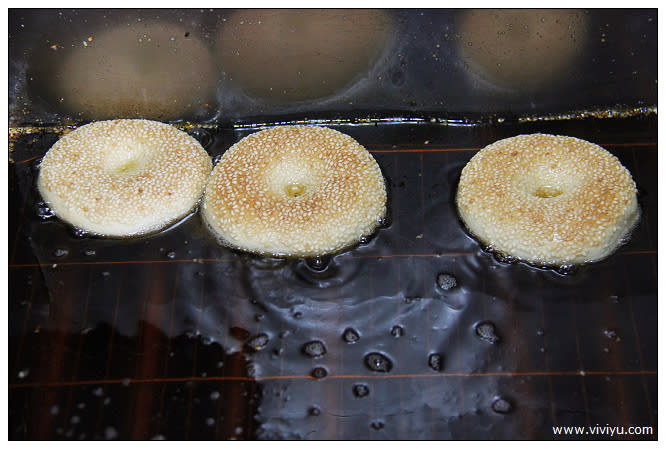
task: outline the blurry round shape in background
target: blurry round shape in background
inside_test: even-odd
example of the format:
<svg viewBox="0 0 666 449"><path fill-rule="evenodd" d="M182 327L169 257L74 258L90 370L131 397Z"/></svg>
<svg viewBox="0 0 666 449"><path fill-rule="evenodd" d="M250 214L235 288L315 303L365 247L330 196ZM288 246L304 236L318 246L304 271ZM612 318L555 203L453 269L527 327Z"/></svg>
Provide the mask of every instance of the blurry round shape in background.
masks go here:
<svg viewBox="0 0 666 449"><path fill-rule="evenodd" d="M566 82L580 61L587 34L587 20L584 12L578 10L536 9L511 9L503 10L481 9L462 12L458 24L460 58L465 65L474 75L500 88L540 88Z"/></svg>
<svg viewBox="0 0 666 449"><path fill-rule="evenodd" d="M248 95L277 102L311 100L330 96L350 86L368 74L387 47L392 34L392 19L386 12L379 10L308 10L286 9L282 10L256 10L238 11L222 22L217 44L217 53L221 69L231 81L243 89Z"/></svg>
<svg viewBox="0 0 666 449"><path fill-rule="evenodd" d="M202 41L196 38L185 27L153 21L137 21L130 24L125 23L109 30L85 36L73 49L58 49L62 54L49 69L51 76L41 82L49 84L42 87L71 113L93 119L116 118L145 118L163 120L182 117L209 106L215 99L215 71L210 51Z"/></svg>

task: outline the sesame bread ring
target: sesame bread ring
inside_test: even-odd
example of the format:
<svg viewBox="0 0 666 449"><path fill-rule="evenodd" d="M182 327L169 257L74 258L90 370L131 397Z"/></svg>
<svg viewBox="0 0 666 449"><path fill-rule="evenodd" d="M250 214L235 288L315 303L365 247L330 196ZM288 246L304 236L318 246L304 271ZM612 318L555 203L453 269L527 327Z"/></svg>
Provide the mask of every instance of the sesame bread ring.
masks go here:
<svg viewBox="0 0 666 449"><path fill-rule="evenodd" d="M227 150L213 170L206 188L202 210L204 220L222 243L248 252L277 256L309 257L335 253L352 245L375 231L385 216L387 195L382 173L377 163L367 150L352 138L335 130L314 126L280 126L249 135Z"/></svg>
<svg viewBox="0 0 666 449"><path fill-rule="evenodd" d="M40 193L58 217L76 227L93 234L110 237L125 237L141 235L158 230L177 221L193 209L202 194L212 163L206 151L194 138L170 125L153 121L136 119L93 122L66 134L50 148L41 162L38 183Z"/></svg>
<svg viewBox="0 0 666 449"><path fill-rule="evenodd" d="M612 253L628 235L639 218L636 186L629 172L615 156L599 146L577 138L542 134L532 134L503 139L485 147L474 156L463 169L458 187L456 201L459 214L470 232L484 244L505 255L537 265L548 266L576 265L600 260Z"/></svg>

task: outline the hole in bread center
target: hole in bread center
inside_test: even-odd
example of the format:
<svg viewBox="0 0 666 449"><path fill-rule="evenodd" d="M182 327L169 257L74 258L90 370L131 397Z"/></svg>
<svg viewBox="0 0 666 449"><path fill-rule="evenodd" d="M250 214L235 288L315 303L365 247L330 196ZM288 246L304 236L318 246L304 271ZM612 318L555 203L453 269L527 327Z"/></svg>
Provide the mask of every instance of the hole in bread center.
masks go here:
<svg viewBox="0 0 666 449"><path fill-rule="evenodd" d="M556 197L564 193L557 187L549 185L544 185L537 187L535 191L534 190L534 195L541 198L551 198Z"/></svg>
<svg viewBox="0 0 666 449"><path fill-rule="evenodd" d="M103 163L105 168L108 173L119 176L130 176L139 172L144 166L146 162L147 152L143 145L120 145L108 149L105 154Z"/></svg>
<svg viewBox="0 0 666 449"><path fill-rule="evenodd" d="M296 197L300 196L304 194L306 190L306 188L303 184L297 183L289 183L285 185L285 193L290 197Z"/></svg>

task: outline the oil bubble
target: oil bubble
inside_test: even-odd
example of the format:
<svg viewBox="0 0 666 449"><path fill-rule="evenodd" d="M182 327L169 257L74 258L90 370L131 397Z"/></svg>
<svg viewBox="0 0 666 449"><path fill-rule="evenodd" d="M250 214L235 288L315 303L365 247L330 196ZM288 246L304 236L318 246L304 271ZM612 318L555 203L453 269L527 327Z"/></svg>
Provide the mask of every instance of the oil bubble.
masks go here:
<svg viewBox="0 0 666 449"><path fill-rule="evenodd" d="M441 354L435 353L433 353L429 355L428 360L428 366L435 371L439 372L442 371L444 362L443 357Z"/></svg>
<svg viewBox="0 0 666 449"><path fill-rule="evenodd" d="M573 274L576 270L578 268L574 265L561 265L554 270L559 274L564 276Z"/></svg>
<svg viewBox="0 0 666 449"><path fill-rule="evenodd" d="M321 414L321 410L317 406L313 406L309 408L308 413L311 416L318 416Z"/></svg>
<svg viewBox="0 0 666 449"><path fill-rule="evenodd" d="M327 351L324 343L318 340L314 340L304 344L302 348L302 352L306 355L313 358L318 358L323 356Z"/></svg>
<svg viewBox="0 0 666 449"><path fill-rule="evenodd" d="M95 256L97 253L95 249L91 248L83 250L83 255L89 257Z"/></svg>
<svg viewBox="0 0 666 449"><path fill-rule="evenodd" d="M81 239L88 237L89 234L86 230L75 227L74 227L70 229L71 233L74 238Z"/></svg>
<svg viewBox="0 0 666 449"><path fill-rule="evenodd" d="M375 352L366 355L364 360L366 365L371 371L380 372L387 372L391 371L393 364L389 358L382 354Z"/></svg>
<svg viewBox="0 0 666 449"><path fill-rule="evenodd" d="M399 338L403 336L404 334L404 328L396 325L391 330L391 335L395 338Z"/></svg>
<svg viewBox="0 0 666 449"><path fill-rule="evenodd" d="M39 218L43 220L47 220L52 218L55 216L55 212L44 202L38 202L36 208L36 213Z"/></svg>
<svg viewBox="0 0 666 449"><path fill-rule="evenodd" d="M507 254L497 251L492 252L494 259L498 262L502 264L507 264L507 265L515 263L519 260L508 254Z"/></svg>
<svg viewBox="0 0 666 449"><path fill-rule="evenodd" d="M371 427L375 430L380 430L384 428L385 424L381 421L374 421L371 423Z"/></svg>
<svg viewBox="0 0 666 449"><path fill-rule="evenodd" d="M604 336L609 339L614 340L618 339L617 338L617 333L615 330L611 329L605 329L603 332Z"/></svg>
<svg viewBox="0 0 666 449"><path fill-rule="evenodd" d="M367 385L363 384L357 384L355 385L354 385L352 390L354 395L359 398L364 397L366 397L369 393L369 389Z"/></svg>
<svg viewBox="0 0 666 449"><path fill-rule="evenodd" d="M321 367L315 367L311 372L311 377L312 377L316 379L321 379L325 378L328 374L327 370L325 368Z"/></svg>
<svg viewBox="0 0 666 449"><path fill-rule="evenodd" d="M260 373L260 369L258 365L252 362L248 362L245 367L246 372L248 376L254 378L259 377Z"/></svg>
<svg viewBox="0 0 666 449"><path fill-rule="evenodd" d="M214 156L212 160L212 165L215 166L218 164L221 159L223 155L224 154L219 154L215 156Z"/></svg>
<svg viewBox="0 0 666 449"><path fill-rule="evenodd" d="M439 273L437 276L437 284L439 288L446 291L450 290L455 287L456 287L457 283L457 279L453 275L446 273Z"/></svg>
<svg viewBox="0 0 666 449"><path fill-rule="evenodd" d="M498 413L502 414L506 414L512 411L512 406L511 402L506 399L502 398L496 398L492 405L492 410Z"/></svg>
<svg viewBox="0 0 666 449"><path fill-rule="evenodd" d="M69 250L65 248L58 248L54 250L53 255L54 257L61 258L66 256L69 254Z"/></svg>
<svg viewBox="0 0 666 449"><path fill-rule="evenodd" d="M44 157L40 157L31 162L31 168L38 171L42 162L43 158Z"/></svg>
<svg viewBox="0 0 666 449"><path fill-rule="evenodd" d="M356 330L352 328L347 328L343 333L342 337L345 342L349 344L353 344L357 342L360 338L360 336Z"/></svg>
<svg viewBox="0 0 666 449"><path fill-rule="evenodd" d="M476 325L476 334L483 340L489 343L494 344L498 343L500 340L496 333L495 325L489 321L482 321Z"/></svg>
<svg viewBox="0 0 666 449"><path fill-rule="evenodd" d="M118 433L115 428L111 427L107 427L105 430L104 435L106 440L112 440L118 437Z"/></svg>
<svg viewBox="0 0 666 449"><path fill-rule="evenodd" d="M251 350L256 352L264 348L268 344L269 340L268 334L261 333L250 339L246 344L246 347Z"/></svg>
<svg viewBox="0 0 666 449"><path fill-rule="evenodd" d="M313 258L309 258L304 261L307 267L314 271L318 271L318 272L326 270L330 262L330 257L317 257Z"/></svg>

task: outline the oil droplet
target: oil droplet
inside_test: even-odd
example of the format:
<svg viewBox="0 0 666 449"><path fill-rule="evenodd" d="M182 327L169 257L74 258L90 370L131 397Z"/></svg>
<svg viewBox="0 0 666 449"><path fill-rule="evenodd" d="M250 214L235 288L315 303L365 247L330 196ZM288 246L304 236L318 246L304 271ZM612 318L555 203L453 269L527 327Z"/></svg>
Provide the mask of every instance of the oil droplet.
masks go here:
<svg viewBox="0 0 666 449"><path fill-rule="evenodd" d="M370 353L365 356L365 363L368 368L372 371L379 372L387 372L391 371L393 365L390 359L382 354L374 352L376 353Z"/></svg>
<svg viewBox="0 0 666 449"><path fill-rule="evenodd" d="M264 348L268 344L269 340L268 335L264 333L260 333L254 337L249 340L246 344L247 348L255 352L260 350Z"/></svg>
<svg viewBox="0 0 666 449"><path fill-rule="evenodd" d="M366 397L369 393L369 389L367 385L363 384L358 384L354 385L352 390L354 395L359 398Z"/></svg>
<svg viewBox="0 0 666 449"><path fill-rule="evenodd" d="M498 398L493 402L492 406L492 410L498 413L502 414L506 414L512 411L512 403L507 400L503 398Z"/></svg>
<svg viewBox="0 0 666 449"><path fill-rule="evenodd" d="M444 362L442 355L441 355L437 353L433 353L429 355L428 360L428 366L435 371L439 372L442 371Z"/></svg>
<svg viewBox="0 0 666 449"><path fill-rule="evenodd" d="M94 249L87 249L83 250L83 255L89 257L95 256L96 254L96 250Z"/></svg>
<svg viewBox="0 0 666 449"><path fill-rule="evenodd" d="M349 344L353 344L357 342L360 338L360 336L357 331L352 328L347 328L343 333L342 337L345 342Z"/></svg>
<svg viewBox="0 0 666 449"><path fill-rule="evenodd" d="M323 356L327 351L324 343L318 340L314 340L304 344L302 348L302 352L306 355L313 358L318 358Z"/></svg>
<svg viewBox="0 0 666 449"><path fill-rule="evenodd" d="M214 157L213 157L212 161L212 165L214 166L218 164L221 159L223 155L224 154L219 154Z"/></svg>
<svg viewBox="0 0 666 449"><path fill-rule="evenodd" d="M308 413L311 416L318 416L321 414L321 410L317 406L313 406L309 408Z"/></svg>
<svg viewBox="0 0 666 449"><path fill-rule="evenodd" d="M220 396L220 395L219 391L213 391L212 393L211 391L210 398L212 400L218 400Z"/></svg>
<svg viewBox="0 0 666 449"><path fill-rule="evenodd" d="M175 251L170 251L166 253L166 257L169 259L175 259L176 255Z"/></svg>
<svg viewBox="0 0 666 449"><path fill-rule="evenodd" d="M29 375L29 369L25 368L27 369L20 370L17 375L17 376L19 379L23 379Z"/></svg>
<svg viewBox="0 0 666 449"><path fill-rule="evenodd" d="M328 374L326 369L322 367L315 367L311 372L311 377L315 378L316 379L321 379L325 378Z"/></svg>
<svg viewBox="0 0 666 449"><path fill-rule="evenodd" d="M457 283L457 279L453 275L446 273L439 273L437 276L437 284L441 289L446 291L450 290L455 287L456 287Z"/></svg>
<svg viewBox="0 0 666 449"><path fill-rule="evenodd" d="M494 344L499 342L500 338L496 335L495 326L492 322L488 321L482 321L476 325L476 334L483 340L489 343Z"/></svg>
<svg viewBox="0 0 666 449"><path fill-rule="evenodd" d="M404 335L404 328L396 325L391 330L391 335L395 338L399 338Z"/></svg>

